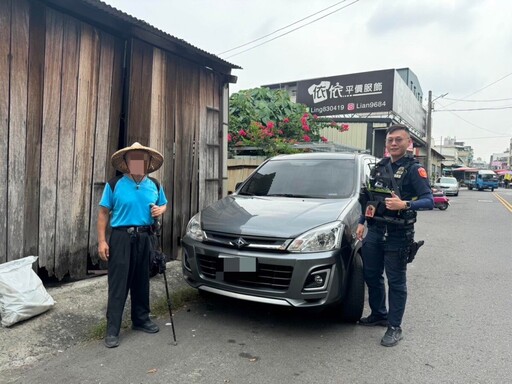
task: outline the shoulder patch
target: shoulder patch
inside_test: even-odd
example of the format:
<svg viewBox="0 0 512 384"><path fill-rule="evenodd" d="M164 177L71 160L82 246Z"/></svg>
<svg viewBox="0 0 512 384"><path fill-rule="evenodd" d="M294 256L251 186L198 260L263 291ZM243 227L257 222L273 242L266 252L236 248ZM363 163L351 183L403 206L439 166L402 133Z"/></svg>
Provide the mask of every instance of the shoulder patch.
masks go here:
<svg viewBox="0 0 512 384"><path fill-rule="evenodd" d="M419 169L418 167L418 172L419 176L423 178L427 178L427 174L426 170L422 167L420 167Z"/></svg>

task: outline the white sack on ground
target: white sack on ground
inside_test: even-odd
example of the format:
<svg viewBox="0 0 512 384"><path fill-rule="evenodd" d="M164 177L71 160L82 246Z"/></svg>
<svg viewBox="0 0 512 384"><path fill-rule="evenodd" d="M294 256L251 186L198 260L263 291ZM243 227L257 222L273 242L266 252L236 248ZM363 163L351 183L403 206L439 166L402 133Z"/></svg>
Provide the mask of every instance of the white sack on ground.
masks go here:
<svg viewBox="0 0 512 384"><path fill-rule="evenodd" d="M33 270L31 265L39 258L36 256L29 256L24 258L8 262L0 265L0 314L2 326L8 327L20 321L30 318L46 311L54 305L54 300L47 292L43 285L41 280Z"/></svg>

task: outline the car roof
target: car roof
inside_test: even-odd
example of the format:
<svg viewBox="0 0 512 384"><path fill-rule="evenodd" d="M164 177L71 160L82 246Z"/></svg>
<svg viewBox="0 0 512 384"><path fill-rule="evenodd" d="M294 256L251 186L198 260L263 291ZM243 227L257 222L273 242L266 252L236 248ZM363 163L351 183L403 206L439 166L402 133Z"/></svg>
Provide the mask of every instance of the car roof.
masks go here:
<svg viewBox="0 0 512 384"><path fill-rule="evenodd" d="M339 152L314 152L312 153L306 153L283 155L279 155L274 157L270 159L271 161L280 160L327 160L350 159L354 159L359 156L364 155L357 153L349 152L351 153Z"/></svg>

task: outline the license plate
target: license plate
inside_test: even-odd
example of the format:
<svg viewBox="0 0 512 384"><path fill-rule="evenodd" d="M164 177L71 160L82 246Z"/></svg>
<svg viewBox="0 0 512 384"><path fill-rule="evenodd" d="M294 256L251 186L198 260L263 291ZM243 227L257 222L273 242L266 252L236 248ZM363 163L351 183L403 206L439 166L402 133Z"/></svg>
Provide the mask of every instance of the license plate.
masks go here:
<svg viewBox="0 0 512 384"><path fill-rule="evenodd" d="M219 255L219 258L223 259L224 268L224 272L256 272L256 263L257 259L253 257L234 256L228 255Z"/></svg>

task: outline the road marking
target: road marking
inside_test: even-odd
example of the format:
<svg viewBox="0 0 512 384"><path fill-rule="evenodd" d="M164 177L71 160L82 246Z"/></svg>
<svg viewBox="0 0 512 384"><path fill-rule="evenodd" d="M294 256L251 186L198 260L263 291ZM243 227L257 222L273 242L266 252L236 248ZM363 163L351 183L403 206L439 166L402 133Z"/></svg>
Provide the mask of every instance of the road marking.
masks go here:
<svg viewBox="0 0 512 384"><path fill-rule="evenodd" d="M512 214L512 204L510 203L504 198L497 193L495 192L493 192L493 195L509 210Z"/></svg>

